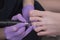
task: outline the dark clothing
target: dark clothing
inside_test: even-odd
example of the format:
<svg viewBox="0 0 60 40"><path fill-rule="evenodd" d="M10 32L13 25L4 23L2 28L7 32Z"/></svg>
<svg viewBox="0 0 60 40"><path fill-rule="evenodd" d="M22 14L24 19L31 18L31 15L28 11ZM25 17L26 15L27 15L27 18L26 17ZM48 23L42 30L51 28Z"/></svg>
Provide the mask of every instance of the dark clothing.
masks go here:
<svg viewBox="0 0 60 40"><path fill-rule="evenodd" d="M0 0L0 20L10 20L12 16L18 14L18 13L22 13L22 9L23 5L22 7L23 0ZM35 32L36 31L32 30L31 33L30 33L22 40L41 40L41 37L38 37ZM35 1L35 4L34 5L36 10L44 11L44 10L39 3ZM1 27L0 26L0 28L1 28Z"/></svg>
<svg viewBox="0 0 60 40"><path fill-rule="evenodd" d="M15 15L19 12L21 12L22 9L22 1L21 0L3 0L3 1L0 1L1 4L0 5L1 6L0 8L0 20L7 20L7 19L11 19L12 16ZM4 4L2 5L2 4ZM4 1L4 2L3 2ZM3 7L2 6L3 6ZM2 7L2 8L1 8Z"/></svg>

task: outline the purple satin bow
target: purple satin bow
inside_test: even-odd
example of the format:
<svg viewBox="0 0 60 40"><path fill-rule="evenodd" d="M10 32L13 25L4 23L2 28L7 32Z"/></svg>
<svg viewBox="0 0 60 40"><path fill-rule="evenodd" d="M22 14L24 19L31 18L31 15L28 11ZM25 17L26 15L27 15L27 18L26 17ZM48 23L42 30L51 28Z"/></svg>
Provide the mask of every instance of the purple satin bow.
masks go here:
<svg viewBox="0 0 60 40"><path fill-rule="evenodd" d="M25 24L16 24L16 26L7 27L5 28L5 33L7 37L9 40L22 40L24 37L27 36L32 30L33 29L33 26L31 26L29 24L28 29L25 31ZM30 10L34 10L34 6L31 5L28 5L24 7L23 6L22 13L23 13L23 17L19 14L13 17L12 20L19 20L23 22L29 22L29 12ZM13 32L11 31L13 27L21 28L17 32ZM20 36L19 33L24 32ZM9 33L9 32L11 32ZM18 32L20 32L18 33ZM21 26L22 25L22 26Z"/></svg>
<svg viewBox="0 0 60 40"><path fill-rule="evenodd" d="M29 12L32 10L34 10L34 6L30 5L28 5L24 7L23 8L22 10L23 16L26 20L27 22L31 21L29 19ZM24 38L26 36L32 31L33 27L34 26L30 26L29 24L28 29L25 35L24 34Z"/></svg>

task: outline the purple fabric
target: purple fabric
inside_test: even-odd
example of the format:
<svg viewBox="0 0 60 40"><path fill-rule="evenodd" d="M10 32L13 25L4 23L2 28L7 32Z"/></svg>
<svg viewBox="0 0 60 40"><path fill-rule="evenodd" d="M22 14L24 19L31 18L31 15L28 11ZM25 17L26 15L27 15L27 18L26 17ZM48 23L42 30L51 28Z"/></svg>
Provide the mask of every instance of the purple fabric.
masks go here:
<svg viewBox="0 0 60 40"><path fill-rule="evenodd" d="M23 16L27 21L29 21L29 12L30 10L34 10L34 6L30 5L28 5L24 7L23 8L22 10Z"/></svg>
<svg viewBox="0 0 60 40"><path fill-rule="evenodd" d="M6 26L4 31L6 35L6 38L9 40L22 40L25 34L24 35L25 31L25 27L28 23L25 22L27 21L19 14L14 16L13 15L12 20L18 20L26 23L20 23L19 23L15 25L7 27Z"/></svg>
<svg viewBox="0 0 60 40"><path fill-rule="evenodd" d="M30 19L29 21L29 11L34 10L34 6L30 5L28 5L24 7L23 8L22 10L23 16L26 20L29 24ZM26 36L32 31L33 27L34 26L28 26L28 28L26 32L25 33L24 38Z"/></svg>
<svg viewBox="0 0 60 40"><path fill-rule="evenodd" d="M19 24L13 25L13 26L7 27L5 29L6 38L10 40L21 40L31 32L33 28L32 26L29 26L27 30L25 30L25 26L28 24L25 24L25 23L29 22L29 12L30 10L34 10L34 6L28 5L27 6L23 7L22 13L23 13L23 17L22 17L22 15L19 14L12 17L12 20L18 20L23 22L25 22L25 23L18 23ZM17 31L12 31L14 29L14 30L18 29ZM25 17L23 18L23 17ZM15 28L15 29L14 28Z"/></svg>

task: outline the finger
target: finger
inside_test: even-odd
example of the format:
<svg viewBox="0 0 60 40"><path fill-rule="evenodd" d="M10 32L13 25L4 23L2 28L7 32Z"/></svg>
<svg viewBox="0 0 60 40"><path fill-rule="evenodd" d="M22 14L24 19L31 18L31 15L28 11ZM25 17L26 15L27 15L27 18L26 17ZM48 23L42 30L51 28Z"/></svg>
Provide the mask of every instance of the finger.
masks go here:
<svg viewBox="0 0 60 40"><path fill-rule="evenodd" d="M39 32L43 30L45 31L47 29L44 27L37 27L33 29L37 32Z"/></svg>
<svg viewBox="0 0 60 40"><path fill-rule="evenodd" d="M31 22L32 25L37 27L42 26L43 26L43 23L41 22Z"/></svg>
<svg viewBox="0 0 60 40"><path fill-rule="evenodd" d="M43 32L38 32L37 35L40 36L45 36L49 35L49 32L45 31L41 31Z"/></svg>
<svg viewBox="0 0 60 40"><path fill-rule="evenodd" d="M11 31L16 31L20 28L25 26L29 24L27 23L18 23L18 24L11 26L13 30Z"/></svg>
<svg viewBox="0 0 60 40"><path fill-rule="evenodd" d="M33 10L31 11L30 12L30 16L35 16L33 17L37 16L42 17L46 14L42 11L34 10Z"/></svg>
<svg viewBox="0 0 60 40"><path fill-rule="evenodd" d="M56 35L47 35L47 37L56 37Z"/></svg>
<svg viewBox="0 0 60 40"><path fill-rule="evenodd" d="M26 21L21 14L19 14L14 16L13 15L12 20L18 20L23 22L27 22Z"/></svg>
<svg viewBox="0 0 60 40"><path fill-rule="evenodd" d="M42 20L42 18L38 17L30 17L30 21L33 22L38 22Z"/></svg>

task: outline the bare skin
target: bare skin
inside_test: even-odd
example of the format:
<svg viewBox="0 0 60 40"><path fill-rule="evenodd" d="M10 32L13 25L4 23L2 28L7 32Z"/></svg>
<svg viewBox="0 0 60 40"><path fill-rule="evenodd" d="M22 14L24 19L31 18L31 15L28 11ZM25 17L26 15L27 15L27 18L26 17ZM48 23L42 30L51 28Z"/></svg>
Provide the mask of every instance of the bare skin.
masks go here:
<svg viewBox="0 0 60 40"><path fill-rule="evenodd" d="M24 0L23 2L23 6L30 5L34 5L34 0ZM0 34L0 40L4 40L5 39L4 28L0 28L0 32L1 36Z"/></svg>
<svg viewBox="0 0 60 40"><path fill-rule="evenodd" d="M0 28L0 40L4 40L5 39L4 28Z"/></svg>
<svg viewBox="0 0 60 40"><path fill-rule="evenodd" d="M60 28L60 7L59 3L60 5L60 0L37 0L42 6L45 10L46 11L42 11L34 10L30 11L30 20L33 26L35 26L34 29L37 33L38 36L45 36L43 35L50 36L54 36L55 38L56 35L60 35L60 30L59 32ZM40 31L43 30L45 31Z"/></svg>
<svg viewBox="0 0 60 40"><path fill-rule="evenodd" d="M30 20L33 26L34 26L34 30L36 31L38 36L42 36L46 35L47 36L53 36L60 35L60 30L59 32L60 28L60 18L59 20L60 14L58 13L51 12L47 11L43 11L33 10L30 12ZM45 31L40 31L43 30Z"/></svg>
<svg viewBox="0 0 60 40"><path fill-rule="evenodd" d="M44 15L46 13L47 16L46 17L42 18L43 20L45 20L45 18L49 18L47 22L50 23L49 21L53 22L51 20L53 20L54 22L53 23L60 22L60 21L57 21L57 20L60 20L59 18L60 18L60 16L57 16L60 15L59 13L60 13L60 5L59 4L60 4L60 0L37 0L41 4L46 11L48 11L48 12L43 11L44 12ZM40 26L39 26L40 29L37 31L38 27L37 27L37 29L34 30L37 32L37 34L39 34L39 37L40 35L47 35L48 34L49 35L50 33L44 33L42 34L39 32L38 31L40 31L41 29L45 29L44 27L46 26L46 29L49 29L47 31L49 31L52 26L50 28L49 25L47 26L46 25L41 28L40 28ZM25 5L28 5L28 4L33 5L32 3L34 3L33 0L25 0L24 4L23 5L25 6ZM2 34L2 35L0 35L0 38L4 39L5 38L4 32L3 31L4 29L0 29L0 34ZM38 13L38 11L33 11L32 14L34 14L34 12ZM52 17L52 19L50 20L50 18L52 15L55 15ZM56 33L56 31L54 31L54 33L51 34L54 35L54 33ZM59 12L59 13L56 14L56 13L54 13L54 12ZM60 28L59 26L57 26L57 29ZM37 20L41 18L37 18ZM35 19L32 18L34 21ZM35 25L34 23L31 24ZM40 13L43 13L39 11ZM50 12L50 11L53 11L53 12ZM55 18L56 20L53 19ZM32 17L32 15L30 17ZM43 21L45 23L45 21ZM56 36L57 34L55 34ZM50 13L53 13L53 14ZM37 17L37 16L34 16ZM41 25L41 24L38 24ZM50 15L48 16L48 15ZM55 17L53 18L53 17ZM37 15L37 14L36 14ZM32 21L32 20L31 20ZM58 25L58 24L57 24ZM54 26L55 27L55 26ZM60 33L60 32L59 32Z"/></svg>
<svg viewBox="0 0 60 40"><path fill-rule="evenodd" d="M34 0L24 0L23 2L23 6L29 5L33 5L34 7Z"/></svg>
<svg viewBox="0 0 60 40"><path fill-rule="evenodd" d="M60 12L60 0L35 0L37 1L41 4L43 8L47 11L59 12Z"/></svg>

